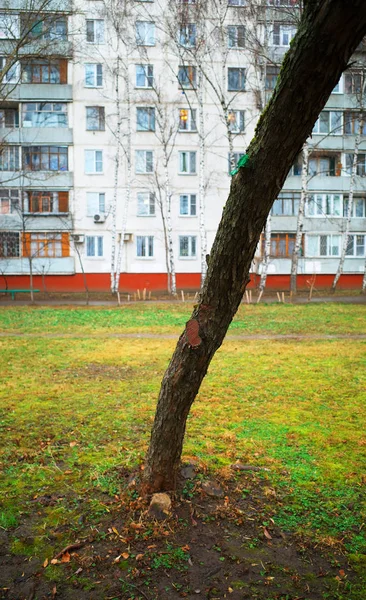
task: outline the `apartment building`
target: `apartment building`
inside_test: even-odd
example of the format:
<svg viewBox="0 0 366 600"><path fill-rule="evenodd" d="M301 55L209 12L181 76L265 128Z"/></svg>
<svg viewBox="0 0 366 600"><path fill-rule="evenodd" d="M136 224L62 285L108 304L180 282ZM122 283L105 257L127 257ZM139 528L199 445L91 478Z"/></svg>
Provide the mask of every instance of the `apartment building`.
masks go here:
<svg viewBox="0 0 366 600"><path fill-rule="evenodd" d="M289 0L270 0L260 7L243 0L231 0L220 15L195 2L162 3L158 1L129 0L118 7L108 1L88 0L78 3L40 0L38 11L25 0L0 0L0 275L10 287L29 286L30 272L35 286L49 290L81 291L86 277L90 290L109 290L112 282L122 290L150 289L199 288L204 257L209 252L228 193L232 171L250 141L261 109L273 91L282 58L296 31L297 10ZM315 125L310 139L305 214L298 271L300 287L316 275L318 285L330 285L338 266L345 229L351 179L354 198L344 271L339 285L360 288L365 265L366 231L366 125L362 131L357 160L357 177L351 178L354 151L362 113L364 46L358 48L352 70L344 74ZM284 289L288 286L302 187L302 156L298 157L272 210L270 254L267 285ZM253 266L252 285L259 283L265 241L260 242Z"/></svg>

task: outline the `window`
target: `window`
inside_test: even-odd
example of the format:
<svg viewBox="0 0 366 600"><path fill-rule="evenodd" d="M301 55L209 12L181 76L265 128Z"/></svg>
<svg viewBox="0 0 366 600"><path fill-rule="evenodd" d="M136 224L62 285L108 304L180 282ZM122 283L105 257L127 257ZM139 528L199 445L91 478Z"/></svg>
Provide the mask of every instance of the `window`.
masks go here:
<svg viewBox="0 0 366 600"><path fill-rule="evenodd" d="M153 65L148 65L136 64L135 67L136 83L136 87L141 88L153 88Z"/></svg>
<svg viewBox="0 0 366 600"><path fill-rule="evenodd" d="M190 48L195 47L196 43L196 23L188 23L181 26L179 32L179 43L181 46Z"/></svg>
<svg viewBox="0 0 366 600"><path fill-rule="evenodd" d="M366 242L366 238L365 234L353 234L348 236L346 252L346 256L351 257L351 256L356 257L364 257L365 255Z"/></svg>
<svg viewBox="0 0 366 600"><path fill-rule="evenodd" d="M366 174L366 154L358 154L357 158L357 162L356 173L359 176L365 176ZM354 153L346 153L346 171L347 175L351 175L354 157Z"/></svg>
<svg viewBox="0 0 366 600"><path fill-rule="evenodd" d="M184 89L196 89L196 66L179 66L178 73L178 78L179 86Z"/></svg>
<svg viewBox="0 0 366 600"><path fill-rule="evenodd" d="M19 234L18 232L4 231L0 231L0 258L16 258L20 256L20 251Z"/></svg>
<svg viewBox="0 0 366 600"><path fill-rule="evenodd" d="M98 258L103 257L103 236L86 236L86 256L90 258Z"/></svg>
<svg viewBox="0 0 366 600"><path fill-rule="evenodd" d="M280 66L266 65L265 86L265 90L267 91L273 91L276 85L278 76L280 71Z"/></svg>
<svg viewBox="0 0 366 600"><path fill-rule="evenodd" d="M338 135L342 135L342 111L322 111L319 116L313 128L312 134L323 134Z"/></svg>
<svg viewBox="0 0 366 600"><path fill-rule="evenodd" d="M180 216L197 216L197 207L196 194L180 194Z"/></svg>
<svg viewBox="0 0 366 600"><path fill-rule="evenodd" d="M357 135L360 131L361 121L360 123L359 113L355 112L346 111L344 114L344 134L350 134ZM362 135L366 135L366 120L364 120L362 128Z"/></svg>
<svg viewBox="0 0 366 600"><path fill-rule="evenodd" d="M179 111L179 132L193 132L197 131L196 121L196 117L197 109L180 108Z"/></svg>
<svg viewBox="0 0 366 600"><path fill-rule="evenodd" d="M28 83L59 84L63 84L67 83L67 59L61 59L57 61L35 60L27 62L22 62L22 83Z"/></svg>
<svg viewBox="0 0 366 600"><path fill-rule="evenodd" d="M341 176L341 164L339 158L341 157L334 155L332 156L320 154L312 154L309 159L308 169L308 173L310 177L319 176Z"/></svg>
<svg viewBox="0 0 366 600"><path fill-rule="evenodd" d="M93 88L98 87L103 87L103 68L102 64L98 63L85 63L85 87L89 87Z"/></svg>
<svg viewBox="0 0 366 600"><path fill-rule="evenodd" d="M11 12L4 13L0 13L0 39L14 39L18 38L19 34L19 17Z"/></svg>
<svg viewBox="0 0 366 600"><path fill-rule="evenodd" d="M179 236L179 258L196 258L196 236Z"/></svg>
<svg viewBox="0 0 366 600"><path fill-rule="evenodd" d="M349 71L345 73L344 78L344 88L346 94L359 94L364 93L365 84L366 82L364 74L360 71L355 70L353 71Z"/></svg>
<svg viewBox="0 0 366 600"><path fill-rule="evenodd" d="M67 41L67 18L60 16L50 16L48 17L40 15L34 18L32 23L29 13L21 17L21 23L22 35L26 36L32 40L54 40Z"/></svg>
<svg viewBox="0 0 366 600"><path fill-rule="evenodd" d="M19 79L19 63L12 63L12 59L9 57L7 62L7 57L0 57L0 70L2 71L1 80L2 84L11 83L18 83Z"/></svg>
<svg viewBox="0 0 366 600"><path fill-rule="evenodd" d="M358 197L354 197L353 201L352 214L351 216L357 218L366 218L366 198ZM344 198L343 207L343 216L346 217L348 213L348 198Z"/></svg>
<svg viewBox="0 0 366 600"><path fill-rule="evenodd" d="M228 114L228 118L229 128L232 133L240 133L244 132L245 128L245 110L230 110Z"/></svg>
<svg viewBox="0 0 366 600"><path fill-rule="evenodd" d="M238 68L228 68L228 91L245 91L246 77L246 68L236 67Z"/></svg>
<svg viewBox="0 0 366 600"><path fill-rule="evenodd" d="M105 213L105 193L95 192L87 192L86 196L87 202L87 217L94 217L95 214Z"/></svg>
<svg viewBox="0 0 366 600"><path fill-rule="evenodd" d="M179 174L196 174L196 152L188 151L179 151Z"/></svg>
<svg viewBox="0 0 366 600"><path fill-rule="evenodd" d="M136 25L136 41L137 45L148 46L155 46L155 23L146 21L137 21L135 27Z"/></svg>
<svg viewBox="0 0 366 600"><path fill-rule="evenodd" d="M57 258L69 256L69 233L44 232L24 233L23 252L23 256L30 256L34 258Z"/></svg>
<svg viewBox="0 0 366 600"><path fill-rule="evenodd" d="M85 174L98 174L103 173L103 150L84 150L85 164Z"/></svg>
<svg viewBox="0 0 366 600"><path fill-rule="evenodd" d="M228 0L228 6L240 7L241 6L246 6L247 2L247 0Z"/></svg>
<svg viewBox="0 0 366 600"><path fill-rule="evenodd" d="M301 194L297 192L281 192L278 196L273 205L271 214L274 216L297 216L299 208L300 198Z"/></svg>
<svg viewBox="0 0 366 600"><path fill-rule="evenodd" d="M23 147L23 166L26 171L68 171L68 148L61 146L31 146L29 147Z"/></svg>
<svg viewBox="0 0 366 600"><path fill-rule="evenodd" d="M105 131L105 108L101 106L91 106L86 108L86 130L91 131Z"/></svg>
<svg viewBox="0 0 366 600"><path fill-rule="evenodd" d="M6 189L0 188L0 215L4 215L9 214L16 212L19 207L19 190Z"/></svg>
<svg viewBox="0 0 366 600"><path fill-rule="evenodd" d="M299 0L267 0L267 5L269 6L288 7L294 6L298 6L299 2Z"/></svg>
<svg viewBox="0 0 366 600"><path fill-rule="evenodd" d="M23 196L23 207L24 213L67 213L69 209L68 202L69 193L65 191L56 192L52 191L39 191L33 190L31 191L26 191Z"/></svg>
<svg viewBox="0 0 366 600"><path fill-rule="evenodd" d="M135 170L136 174L147 174L153 172L153 151L143 150L135 150Z"/></svg>
<svg viewBox="0 0 366 600"><path fill-rule="evenodd" d="M136 253L137 257L142 258L152 258L154 255L154 236L136 236Z"/></svg>
<svg viewBox="0 0 366 600"><path fill-rule="evenodd" d="M292 256L295 245L296 238L296 234L292 233L271 233L270 256L274 258L289 258ZM262 234L261 239L261 251L262 257L264 254L265 238Z"/></svg>
<svg viewBox="0 0 366 600"><path fill-rule="evenodd" d="M59 103L41 102L39 103L26 103L22 105L22 123L23 127L67 127L68 123L67 112L67 103Z"/></svg>
<svg viewBox="0 0 366 600"><path fill-rule="evenodd" d="M19 113L17 109L12 109L0 108L0 128L4 128L6 127L11 128L15 128L19 127Z"/></svg>
<svg viewBox="0 0 366 600"><path fill-rule="evenodd" d="M155 216L155 194L151 192L138 192L137 195L137 216Z"/></svg>
<svg viewBox="0 0 366 600"><path fill-rule="evenodd" d="M137 131L155 131L155 108L139 107L136 110L136 127Z"/></svg>
<svg viewBox="0 0 366 600"><path fill-rule="evenodd" d="M306 235L306 255L310 257L334 256L339 257L341 250L341 235L329 235Z"/></svg>
<svg viewBox="0 0 366 600"><path fill-rule="evenodd" d="M0 171L19 171L19 146L4 146L0 148Z"/></svg>
<svg viewBox="0 0 366 600"><path fill-rule="evenodd" d="M318 216L322 217L327 216L339 217L343 214L342 205L342 196L338 194L313 194L309 196L307 202L307 216L309 217Z"/></svg>
<svg viewBox="0 0 366 600"><path fill-rule="evenodd" d="M288 176L301 176L302 168L302 157L300 153L296 158L295 161L290 170Z"/></svg>
<svg viewBox="0 0 366 600"><path fill-rule="evenodd" d="M239 161L244 155L244 153L241 153L236 152L232 153L228 153L228 170L229 174L234 169L235 169Z"/></svg>
<svg viewBox="0 0 366 600"><path fill-rule="evenodd" d="M86 19L86 42L93 44L104 44L104 20L100 19Z"/></svg>
<svg viewBox="0 0 366 600"><path fill-rule="evenodd" d="M339 94L343 93L343 77L342 74L338 82L334 88L333 89L331 93L334 94Z"/></svg>
<svg viewBox="0 0 366 600"><path fill-rule="evenodd" d="M227 27L228 37L228 48L241 48L245 47L245 27L242 25L230 25Z"/></svg>
<svg viewBox="0 0 366 600"><path fill-rule="evenodd" d="M292 25L287 25L278 23L273 25L273 29L271 33L270 45L275 46L289 47L291 41L294 37L296 33L296 28Z"/></svg>

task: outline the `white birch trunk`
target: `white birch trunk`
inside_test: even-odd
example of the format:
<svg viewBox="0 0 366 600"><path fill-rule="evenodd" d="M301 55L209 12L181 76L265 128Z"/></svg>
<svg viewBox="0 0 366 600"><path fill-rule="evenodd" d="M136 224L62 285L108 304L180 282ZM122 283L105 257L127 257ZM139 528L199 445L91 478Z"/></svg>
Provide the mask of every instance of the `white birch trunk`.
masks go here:
<svg viewBox="0 0 366 600"><path fill-rule="evenodd" d="M174 256L173 235L171 207L171 196L169 175L168 166L168 158L165 147L164 151L165 189L165 200L166 238L169 269L168 274L169 286L171 294L175 296L177 294L175 264Z"/></svg>
<svg viewBox="0 0 366 600"><path fill-rule="evenodd" d="M366 294L366 258L365 260L365 264L363 280L362 285L362 293L365 294Z"/></svg>
<svg viewBox="0 0 366 600"><path fill-rule="evenodd" d="M262 264L261 277L259 287L259 293L261 297L265 288L267 277L270 258L271 242L271 216L269 213L267 220L265 229L265 233L264 254Z"/></svg>
<svg viewBox="0 0 366 600"><path fill-rule="evenodd" d="M291 294L296 295L297 291L297 282L298 264L303 232L303 226L305 207L308 191L308 176L309 154L309 147L307 142L304 143L302 154L302 163L301 186L301 193L297 219L297 224L295 242L294 251L293 249L291 264L291 271L290 288Z"/></svg>
<svg viewBox="0 0 366 600"><path fill-rule="evenodd" d="M350 184L348 200L348 205L346 221L346 226L343 238L342 245L341 254L336 274L333 281L331 290L334 292L337 284L343 271L348 242L351 220L353 212L354 194L357 172L357 165L359 148L364 121L364 117L360 115L359 130L355 139L354 152L350 181Z"/></svg>
<svg viewBox="0 0 366 600"><path fill-rule="evenodd" d="M122 261L123 261L125 252L125 241L124 239L127 227L128 210L131 193L132 174L131 153L131 104L129 80L128 66L125 66L126 103L127 131L127 140L125 150L127 165L127 176L125 196L121 225L121 229L116 266L115 281L115 291L119 291L119 285Z"/></svg>
<svg viewBox="0 0 366 600"><path fill-rule="evenodd" d="M116 79L115 85L116 107L117 120L116 129L116 139L117 141L115 153L114 186L113 198L111 208L112 229L111 232L111 292L115 294L117 290L116 277L117 243L117 207L118 187L119 177L120 155L121 118L121 112L119 90L120 68L120 59L117 54L116 71L115 75Z"/></svg>
<svg viewBox="0 0 366 600"><path fill-rule="evenodd" d="M207 262L206 258L207 254L207 240L205 216L205 150L206 152L205 143L204 112L203 99L203 79L202 72L199 71L198 94L199 128L199 195L199 227L201 251L201 288L205 279L207 270Z"/></svg>

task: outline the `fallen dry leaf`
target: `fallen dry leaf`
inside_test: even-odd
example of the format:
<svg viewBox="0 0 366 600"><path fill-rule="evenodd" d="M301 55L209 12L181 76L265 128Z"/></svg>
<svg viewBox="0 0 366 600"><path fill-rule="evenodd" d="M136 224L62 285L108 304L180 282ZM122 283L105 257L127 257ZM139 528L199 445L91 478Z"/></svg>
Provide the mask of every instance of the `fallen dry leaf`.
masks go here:
<svg viewBox="0 0 366 600"><path fill-rule="evenodd" d="M126 551L125 553L121 553L123 554L121 555L123 559L128 559L129 557L129 555Z"/></svg>
<svg viewBox="0 0 366 600"><path fill-rule="evenodd" d="M61 563L66 563L70 562L70 558L71 558L69 553L67 552L66 552L62 555L61 559Z"/></svg>
<svg viewBox="0 0 366 600"><path fill-rule="evenodd" d="M45 568L47 567L49 563L48 558L46 558L43 564L44 569Z"/></svg>
<svg viewBox="0 0 366 600"><path fill-rule="evenodd" d="M50 561L52 565L58 564L59 562L57 559L53 559Z"/></svg>
<svg viewBox="0 0 366 600"><path fill-rule="evenodd" d="M142 560L142 559L144 556L144 554L138 554L136 557L136 561L138 561Z"/></svg>
<svg viewBox="0 0 366 600"><path fill-rule="evenodd" d="M264 530L264 533L265 537L270 540L272 539L272 537L269 532L267 528L265 526L263 532Z"/></svg>

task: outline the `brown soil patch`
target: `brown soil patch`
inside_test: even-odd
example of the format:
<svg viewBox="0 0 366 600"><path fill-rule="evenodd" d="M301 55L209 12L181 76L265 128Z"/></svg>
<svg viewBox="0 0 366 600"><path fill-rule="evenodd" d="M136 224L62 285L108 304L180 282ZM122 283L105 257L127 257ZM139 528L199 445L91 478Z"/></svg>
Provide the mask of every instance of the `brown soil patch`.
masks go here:
<svg viewBox="0 0 366 600"><path fill-rule="evenodd" d="M132 378L135 374L135 370L131 367L126 366L126 367L114 365L98 363L89 363L80 368L65 369L63 373L76 377L82 377L88 379L90 379L126 380Z"/></svg>
<svg viewBox="0 0 366 600"><path fill-rule="evenodd" d="M1 532L0 569L1 577L0 598L8 600L130 600L166 600L191 599L220 600L228 598L235 600L321 600L325 598L348 598L347 593L343 596L337 595L348 585L357 582L357 575L353 573L339 549L317 546L280 529L272 518L272 507L276 499L269 495L267 477L249 472L231 474L218 482L223 491L223 497L210 496L203 491L202 484L210 478L201 471L195 478L182 481L173 502L173 514L168 520L160 522L149 520L147 513L148 503L140 498L129 473L120 470L121 492L119 497L105 499L109 514L96 524L88 514L88 502L82 507L84 524L78 533L70 522L69 533L70 550L63 553L64 543L56 550L56 564L45 563L45 556L26 557L12 554L10 548L11 541L27 535L31 527L31 517L26 517L21 527L10 533ZM47 510L47 500L39 504L40 510ZM58 533L47 532L50 538Z"/></svg>

